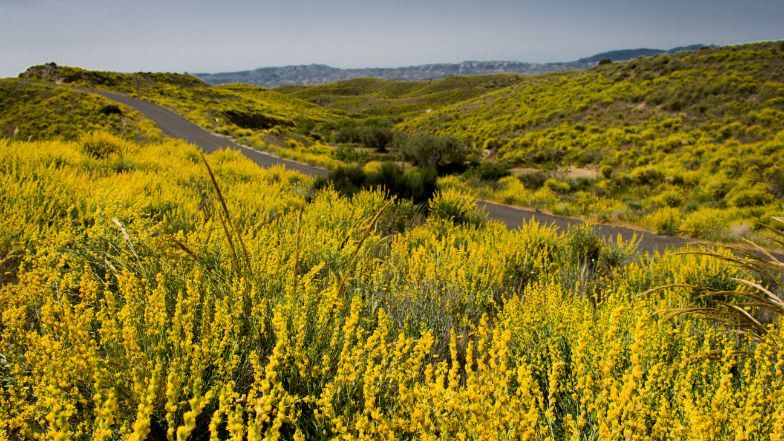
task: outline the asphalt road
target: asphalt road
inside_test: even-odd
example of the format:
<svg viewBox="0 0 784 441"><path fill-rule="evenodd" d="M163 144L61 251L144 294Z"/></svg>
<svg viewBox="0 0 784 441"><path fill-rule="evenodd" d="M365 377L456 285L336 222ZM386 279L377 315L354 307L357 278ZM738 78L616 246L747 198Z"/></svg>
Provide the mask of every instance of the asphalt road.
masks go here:
<svg viewBox="0 0 784 441"><path fill-rule="evenodd" d="M329 171L293 161L284 159L240 145L229 139L207 131L170 110L158 105L121 94L98 90L90 90L92 92L134 108L156 123L166 136L178 138L196 145L207 153L224 148L236 149L257 164L263 167L278 165L310 175L326 176ZM535 220L546 225L552 224L561 229L565 229L585 223L578 219L550 215L520 208L480 200L479 204L485 208L491 218L504 222L510 228L518 228L523 221ZM624 227L600 224L591 224L598 235L613 241L619 236L628 241L636 235L641 251L661 251L686 245L690 242L679 237L661 236Z"/></svg>
<svg viewBox="0 0 784 441"><path fill-rule="evenodd" d="M254 162L263 167L269 167L278 165L310 175L327 176L329 171L293 161L284 159L240 145L232 140L207 131L170 110L158 105L121 94L99 90L89 90L91 92L132 107L156 123L166 136L182 139L199 147L205 152L210 153L220 149L227 148L237 150Z"/></svg>
<svg viewBox="0 0 784 441"><path fill-rule="evenodd" d="M487 201L479 201L479 205L484 207L491 218L502 221L510 228L517 228L523 221L528 222L533 220L546 225L554 225L560 229L564 230L584 224L585 222L579 219L552 215L516 207L498 204ZM694 242L680 237L662 236L626 227L612 225L589 223L597 235L613 241L620 237L625 241L638 240L640 249L646 251L662 251L669 248L679 248Z"/></svg>

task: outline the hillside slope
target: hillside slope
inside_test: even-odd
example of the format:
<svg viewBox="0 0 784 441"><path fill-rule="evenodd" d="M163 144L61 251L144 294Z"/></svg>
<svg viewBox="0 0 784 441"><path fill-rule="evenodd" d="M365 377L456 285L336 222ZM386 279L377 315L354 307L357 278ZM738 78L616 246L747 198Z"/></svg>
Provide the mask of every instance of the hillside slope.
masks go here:
<svg viewBox="0 0 784 441"><path fill-rule="evenodd" d="M120 105L108 99L66 87L37 84L22 80L12 79L0 79L0 138L15 138L27 140L64 139L75 139L85 134L96 131L103 131L138 140L159 138L160 132L155 125L130 107Z"/></svg>
<svg viewBox="0 0 784 441"><path fill-rule="evenodd" d="M208 130L231 136L244 143L262 149L272 150L279 154L311 160L325 166L329 160L322 158L332 150L319 142L323 126L345 118L340 111L329 109L271 90L256 86L232 84L221 86L212 86L190 75L173 73L123 73L91 71L73 67L46 64L32 67L19 76L23 79L50 84L115 91L156 103L172 110Z"/></svg>
<svg viewBox="0 0 784 441"><path fill-rule="evenodd" d="M663 233L679 233L708 238L713 230L726 232L733 222L740 231L781 211L784 189L784 43L773 42L698 51L669 56L659 56L600 66L589 70L528 77L516 85L407 119L398 126L401 130L459 137L497 160L530 173L539 170L549 174L534 180L523 178L528 188L519 190L515 181L505 180L499 191L507 191L506 202L543 208L564 214L584 214L606 219L648 224ZM594 171L580 176L547 172L568 167L582 167ZM555 178L543 187L546 177ZM536 197L530 192L545 190Z"/></svg>
<svg viewBox="0 0 784 441"><path fill-rule="evenodd" d="M395 81L370 78L356 79L321 85L277 87L276 91L326 107L333 108L365 116L378 116L390 118L399 118L418 112L426 112L441 106L467 100L486 93L516 84L524 77L507 73L493 75L460 76L428 81Z"/></svg>

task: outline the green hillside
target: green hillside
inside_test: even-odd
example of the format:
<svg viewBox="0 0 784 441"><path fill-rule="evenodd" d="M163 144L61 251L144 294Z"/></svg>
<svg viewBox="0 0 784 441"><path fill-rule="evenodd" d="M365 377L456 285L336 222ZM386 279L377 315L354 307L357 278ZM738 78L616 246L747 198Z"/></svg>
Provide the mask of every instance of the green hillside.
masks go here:
<svg viewBox="0 0 784 441"><path fill-rule="evenodd" d="M421 168L417 176L434 176L438 169L441 188L470 186L480 197L558 214L640 226L665 234L674 234L710 240L736 241L743 237L758 237L762 227L784 209L784 42L770 42L642 58L628 62L603 64L592 69L532 76L496 75L457 77L417 82L359 79L318 86L293 86L272 90L246 85L211 86L186 74L97 72L49 64L31 68L21 76L30 81L115 90L159 103L174 110L209 130L233 136L238 141L288 157L333 169L348 163L353 169L344 173L347 190L377 181L366 177L367 171L380 170L378 162L398 163L397 175L411 165ZM29 120L46 121L47 111L39 115ZM16 126L4 124L6 132Z"/></svg>
<svg viewBox="0 0 784 441"><path fill-rule="evenodd" d="M287 86L274 89L280 92L326 107L343 110L361 116L387 117L394 118L430 111L444 105L463 101L492 91L519 83L524 76L511 74L498 74L496 75L484 75L453 77L427 81L397 81L369 78L356 79L321 85Z"/></svg>
<svg viewBox="0 0 784 441"><path fill-rule="evenodd" d="M485 195L510 203L531 206L563 214L580 214L604 220L639 223L655 228L658 232L717 239L745 231L783 209L784 187L784 43L774 42L707 50L608 64L587 70L527 77L518 84L406 120L398 126L400 130L454 136L467 141L493 160L519 169L520 179L507 178L499 184L485 187Z"/></svg>
<svg viewBox="0 0 784 441"><path fill-rule="evenodd" d="M125 73L90 71L79 68L48 64L32 67L20 76L29 80L116 91L157 103L173 110L208 130L232 136L241 142L259 148L272 150L280 155L331 166L331 148L319 142L324 131L323 126L345 118L339 111L324 108L300 99L257 86L237 85L210 86L192 75L172 73Z"/></svg>
<svg viewBox="0 0 784 441"><path fill-rule="evenodd" d="M91 132L98 131L108 132L137 140L152 139L160 136L160 132L153 123L131 108L116 103L106 98L65 87L32 83L27 81L14 79L0 79L0 138L14 138L28 140L66 139L71 140Z"/></svg>

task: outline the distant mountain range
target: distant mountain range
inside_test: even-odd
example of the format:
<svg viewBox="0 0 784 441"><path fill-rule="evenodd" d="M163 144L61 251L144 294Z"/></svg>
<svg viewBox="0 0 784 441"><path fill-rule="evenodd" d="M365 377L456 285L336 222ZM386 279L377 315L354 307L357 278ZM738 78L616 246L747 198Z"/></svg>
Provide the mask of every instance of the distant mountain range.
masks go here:
<svg viewBox="0 0 784 441"><path fill-rule="evenodd" d="M592 67L602 60L621 61L633 59L638 57L677 53L683 51L698 50L706 45L697 44L665 50L644 48L619 50L601 53L574 61L558 63L534 63L503 61L466 61L458 63L432 64L391 68L366 68L342 69L321 64L297 65L278 67L265 67L244 71L220 73L197 73L193 75L211 84L242 83L271 87L299 84L322 84L356 78L376 78L392 80L425 80L460 75L471 75L501 73L531 74L572 69L582 69Z"/></svg>

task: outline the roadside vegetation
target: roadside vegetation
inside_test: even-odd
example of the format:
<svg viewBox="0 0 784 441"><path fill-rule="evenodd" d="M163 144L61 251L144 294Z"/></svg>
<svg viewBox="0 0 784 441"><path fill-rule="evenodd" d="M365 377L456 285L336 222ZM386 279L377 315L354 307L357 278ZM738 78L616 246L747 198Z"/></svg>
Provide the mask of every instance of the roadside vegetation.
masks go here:
<svg viewBox="0 0 784 441"><path fill-rule="evenodd" d="M192 75L95 72L53 65L35 66L22 75L27 80L117 90L168 106L204 127L281 156L331 169L334 187L350 195L362 188L382 185L404 197L427 198L437 189L470 187L480 197L507 204L603 222L635 226L662 234L733 243L749 238L777 248L766 228L784 207L784 42L771 42L701 50L601 64L591 69L531 76L487 75L414 82L360 79L319 86L288 86L273 90L244 85L209 86Z"/></svg>
<svg viewBox="0 0 784 441"><path fill-rule="evenodd" d="M95 95L60 86L8 79L0 79L0 138L13 138L21 140L49 140L60 139L73 140L95 131L103 131L138 141L158 139L162 134L156 125L131 108L116 103L108 99Z"/></svg>
<svg viewBox="0 0 784 441"><path fill-rule="evenodd" d="M234 84L219 86L211 86L190 75L170 73L125 73L90 71L74 67L46 64L32 67L20 76L24 80L114 91L151 101L173 110L207 130L232 137L239 142L255 148L270 151L281 156L326 167L332 167L337 163L331 158L333 149L323 141L321 126L343 118L339 112L328 109L260 87Z"/></svg>
<svg viewBox="0 0 784 441"><path fill-rule="evenodd" d="M391 200L381 191L359 190L347 198L328 186L318 189L310 178L281 168L261 169L236 152L224 151L202 157L194 147L180 142L137 144L107 133L95 133L74 142L0 140L0 439L321 439L336 438L449 439L780 439L784 434L784 327L767 305L742 303L753 295L782 296L780 276L768 266L736 265L727 251L717 257L698 254L640 254L630 242L605 243L586 229L560 231L531 222L514 231L483 216L472 196L454 188L437 192L426 215L406 200ZM723 308L737 312L719 323L694 312ZM751 317L765 332L736 332Z"/></svg>
<svg viewBox="0 0 784 441"><path fill-rule="evenodd" d="M763 227L784 209L784 131L784 48L780 42L711 49L645 58L619 63L602 63L594 69L530 76L491 76L463 77L425 82L395 82L367 79L317 86L284 87L279 90L329 107L355 112L366 121L384 120L390 131L420 135L427 134L457 138L470 147L465 170L453 170L439 182L442 188L472 186L483 198L567 216L577 216L597 221L635 225L662 234L732 242L748 236L774 246ZM367 149L370 143L355 139L340 151L340 157L357 162L383 160L383 156Z"/></svg>
<svg viewBox="0 0 784 441"><path fill-rule="evenodd" d="M508 170L509 177L498 180L467 179L487 198L564 215L581 216L600 221L627 223L646 227L662 234L677 234L709 240L735 241L749 233L755 235L784 209L784 43L778 42L713 49L606 64L588 70L527 77L519 84L410 118L396 126L397 130L457 137L483 153L485 158ZM449 177L443 185L466 185Z"/></svg>

